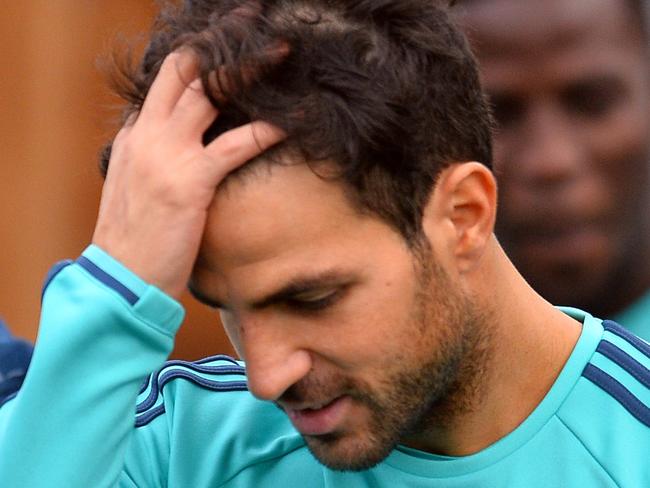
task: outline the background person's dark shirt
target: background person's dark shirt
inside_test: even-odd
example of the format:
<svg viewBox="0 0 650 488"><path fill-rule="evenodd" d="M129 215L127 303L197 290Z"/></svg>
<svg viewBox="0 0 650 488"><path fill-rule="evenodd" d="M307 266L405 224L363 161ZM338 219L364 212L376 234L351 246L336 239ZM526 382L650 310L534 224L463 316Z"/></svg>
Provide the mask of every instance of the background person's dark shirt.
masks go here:
<svg viewBox="0 0 650 488"><path fill-rule="evenodd" d="M18 339L12 336L4 323L0 319L0 403L13 394L20 388L24 379L32 354L33 346L26 341Z"/></svg>

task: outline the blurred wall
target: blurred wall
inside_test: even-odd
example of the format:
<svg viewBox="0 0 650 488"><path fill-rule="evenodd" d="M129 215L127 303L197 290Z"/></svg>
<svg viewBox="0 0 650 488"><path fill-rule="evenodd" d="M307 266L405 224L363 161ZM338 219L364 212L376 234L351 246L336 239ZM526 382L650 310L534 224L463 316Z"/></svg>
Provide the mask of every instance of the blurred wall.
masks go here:
<svg viewBox="0 0 650 488"><path fill-rule="evenodd" d="M121 35L133 36L148 29L155 10L155 0L27 0L10 2L0 0L0 314L18 336L34 340L37 334L41 285L46 272L56 260L77 256L90 241L99 200L102 182L97 170L97 153L104 141L116 131L117 101L110 95L104 77L97 68L97 61ZM188 315L179 335L173 357L192 359L215 353L232 352L218 322L217 313L185 297Z"/></svg>

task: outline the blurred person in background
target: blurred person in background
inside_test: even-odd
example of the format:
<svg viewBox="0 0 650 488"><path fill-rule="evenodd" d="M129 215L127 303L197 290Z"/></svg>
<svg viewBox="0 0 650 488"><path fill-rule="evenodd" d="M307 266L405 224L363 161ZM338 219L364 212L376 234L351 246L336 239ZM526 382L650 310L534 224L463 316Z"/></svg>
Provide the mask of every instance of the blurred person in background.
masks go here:
<svg viewBox="0 0 650 488"><path fill-rule="evenodd" d="M554 304L573 304L601 316L614 319L646 339L650 339L650 70L648 47L647 4L642 0L466 0L459 3L460 17L480 61L484 86L491 99L498 126L495 141L495 162L500 185L500 201L497 235L514 262L533 287Z"/></svg>

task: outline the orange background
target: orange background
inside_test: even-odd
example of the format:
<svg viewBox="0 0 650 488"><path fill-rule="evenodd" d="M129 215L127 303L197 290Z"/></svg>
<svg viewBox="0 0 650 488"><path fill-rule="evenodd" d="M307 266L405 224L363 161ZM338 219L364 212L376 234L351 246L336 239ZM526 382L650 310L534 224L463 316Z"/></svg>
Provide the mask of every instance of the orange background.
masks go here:
<svg viewBox="0 0 650 488"><path fill-rule="evenodd" d="M155 2L151 0L24 0L3 3L0 9L0 94L0 243L0 314L16 335L32 340L37 336L41 284L50 266L60 259L76 257L90 241L98 205L102 181L97 170L97 154L101 146L116 130L117 100L110 95L105 77L97 66L98 59L110 52L117 39L124 35L130 38L149 29L155 10ZM187 310L187 318L178 337L173 357L193 359L212 354L232 351L218 322L218 314L186 296L183 300Z"/></svg>

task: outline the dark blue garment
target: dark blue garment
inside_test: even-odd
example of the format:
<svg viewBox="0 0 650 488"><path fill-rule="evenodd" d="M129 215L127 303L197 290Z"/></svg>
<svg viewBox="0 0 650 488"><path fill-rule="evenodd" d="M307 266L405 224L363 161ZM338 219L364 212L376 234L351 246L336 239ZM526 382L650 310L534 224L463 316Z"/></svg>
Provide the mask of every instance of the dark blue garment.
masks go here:
<svg viewBox="0 0 650 488"><path fill-rule="evenodd" d="M33 351L33 346L26 341L14 338L0 319L0 403L9 396L18 391L24 379Z"/></svg>

